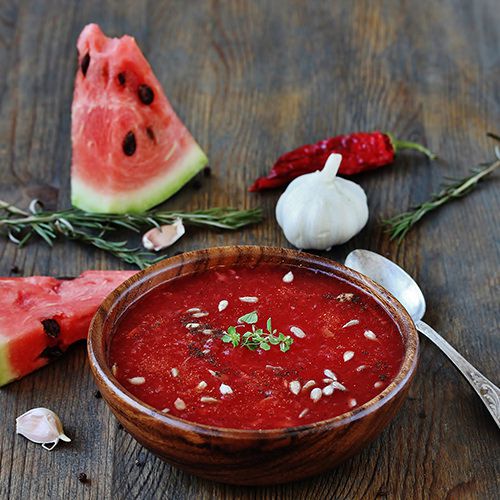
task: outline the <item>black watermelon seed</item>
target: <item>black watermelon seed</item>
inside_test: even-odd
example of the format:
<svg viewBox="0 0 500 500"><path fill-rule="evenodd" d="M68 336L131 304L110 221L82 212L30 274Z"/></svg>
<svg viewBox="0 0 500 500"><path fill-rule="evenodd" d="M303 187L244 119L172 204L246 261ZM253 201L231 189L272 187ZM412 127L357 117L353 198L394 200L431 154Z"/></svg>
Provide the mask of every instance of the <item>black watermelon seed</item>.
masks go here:
<svg viewBox="0 0 500 500"><path fill-rule="evenodd" d="M154 93L152 89L148 85L142 84L141 84L138 89L138 94L140 99L142 103L148 105L152 103L154 99Z"/></svg>
<svg viewBox="0 0 500 500"><path fill-rule="evenodd" d="M48 346L41 352L39 357L48 358L49 360L53 360L59 358L63 353L63 351L57 346Z"/></svg>
<svg viewBox="0 0 500 500"><path fill-rule="evenodd" d="M205 168L204 166L203 173L204 177L210 177L212 173L211 168L210 166L206 166Z"/></svg>
<svg viewBox="0 0 500 500"><path fill-rule="evenodd" d="M118 81L121 86L124 86L126 82L125 72L120 72L117 76Z"/></svg>
<svg viewBox="0 0 500 500"><path fill-rule="evenodd" d="M154 142L156 142L156 138L153 129L151 127L147 127L146 130L146 132L149 138Z"/></svg>
<svg viewBox="0 0 500 500"><path fill-rule="evenodd" d="M102 397L102 395L100 391L98 390L97 389L94 393L94 397L97 399L103 398Z"/></svg>
<svg viewBox="0 0 500 500"><path fill-rule="evenodd" d="M17 274L21 273L21 272L20 268L16 265L13 265L11 268L11 273Z"/></svg>
<svg viewBox="0 0 500 500"><path fill-rule="evenodd" d="M87 52L83 58L81 64L81 69L84 77L86 75L90 62L90 56L88 52Z"/></svg>
<svg viewBox="0 0 500 500"><path fill-rule="evenodd" d="M60 327L57 321L53 319L45 319L41 321L44 331L46 335L52 338L56 338L59 336L60 332Z"/></svg>
<svg viewBox="0 0 500 500"><path fill-rule="evenodd" d="M128 156L132 156L135 153L136 149L136 143L135 134L131 131L129 131L126 135L123 141L122 146L124 154Z"/></svg>

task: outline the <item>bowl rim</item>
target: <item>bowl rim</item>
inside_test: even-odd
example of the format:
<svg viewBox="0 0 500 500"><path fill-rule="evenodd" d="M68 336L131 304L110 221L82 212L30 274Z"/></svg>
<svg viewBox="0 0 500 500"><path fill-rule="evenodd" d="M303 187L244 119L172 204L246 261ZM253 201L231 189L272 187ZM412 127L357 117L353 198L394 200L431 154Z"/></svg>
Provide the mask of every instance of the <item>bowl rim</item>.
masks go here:
<svg viewBox="0 0 500 500"><path fill-rule="evenodd" d="M287 436L337 428L351 423L375 412L391 400L404 389L415 373L419 355L419 337L413 321L406 310L390 292L366 276L331 259L288 248L254 245L232 245L204 248L186 252L167 258L144 270L139 271L125 281L106 297L99 307L90 324L87 347L89 361L93 375L97 382L101 382L125 407L173 430L192 432L206 436L237 439L271 439L286 432ZM282 257L284 265L288 259L299 261L306 268L320 270L345 280L357 288L364 284L368 289L362 288L362 292L368 295L380 305L397 325L401 335L406 334L404 356L399 371L388 386L373 398L357 408L334 417L298 426L263 429L243 429L212 426L191 421L162 412L137 398L123 387L114 376L107 362L101 363L100 358L106 361L107 353L103 352L104 342L99 343L97 337L103 329L99 323L102 317L102 327L107 326L105 318L114 307L127 299L127 294L153 276L188 263L208 261L212 255L219 257L223 254L235 252L240 256L258 250L267 256ZM164 281L169 281L185 274L180 273ZM142 295L154 289L157 285L146 289ZM115 410L123 414L123 409L114 406ZM208 266L208 270L217 266Z"/></svg>

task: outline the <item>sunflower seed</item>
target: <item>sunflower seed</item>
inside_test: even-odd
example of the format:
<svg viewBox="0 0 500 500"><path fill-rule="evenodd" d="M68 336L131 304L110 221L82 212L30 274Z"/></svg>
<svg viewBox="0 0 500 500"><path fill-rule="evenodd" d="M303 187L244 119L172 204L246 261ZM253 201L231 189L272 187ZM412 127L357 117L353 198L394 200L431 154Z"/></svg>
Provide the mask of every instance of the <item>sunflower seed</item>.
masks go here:
<svg viewBox="0 0 500 500"><path fill-rule="evenodd" d="M348 401L348 403L349 407L353 408L354 407L358 404L357 403L356 399L352 398Z"/></svg>
<svg viewBox="0 0 500 500"><path fill-rule="evenodd" d="M364 333L364 336L368 339L372 340L376 340L377 338L375 334L370 330L366 330Z"/></svg>
<svg viewBox="0 0 500 500"><path fill-rule="evenodd" d="M304 385L302 388L302 391L304 391L313 386L317 384L316 383L315 380L308 380Z"/></svg>
<svg viewBox="0 0 500 500"><path fill-rule="evenodd" d="M146 379L143 377L133 377L128 379L128 381L133 385L140 385L144 384L145 381L146 383Z"/></svg>
<svg viewBox="0 0 500 500"><path fill-rule="evenodd" d="M186 311L186 313L193 313L200 312L201 310L200 308L194 307L195 308L191 308Z"/></svg>
<svg viewBox="0 0 500 500"><path fill-rule="evenodd" d="M258 298L253 296L245 296L243 297L239 297L239 299L241 302L250 303L254 303L258 302Z"/></svg>
<svg viewBox="0 0 500 500"><path fill-rule="evenodd" d="M328 396L332 395L334 391L334 388L332 384L325 386L322 391L323 395Z"/></svg>
<svg viewBox="0 0 500 500"><path fill-rule="evenodd" d="M184 326L186 326L186 328L191 329L195 329L200 327L200 324L198 323L188 323Z"/></svg>
<svg viewBox="0 0 500 500"><path fill-rule="evenodd" d="M199 318L204 317L209 315L209 313L207 312L196 312L198 313L194 313L191 315L195 318Z"/></svg>
<svg viewBox="0 0 500 500"><path fill-rule="evenodd" d="M297 337L298 338L302 338L306 337L306 335L304 331L300 328L295 326L292 326L290 329L291 333Z"/></svg>
<svg viewBox="0 0 500 500"><path fill-rule="evenodd" d="M342 326L342 328L345 328L359 324L359 320L355 319L349 321Z"/></svg>
<svg viewBox="0 0 500 500"><path fill-rule="evenodd" d="M335 381L331 384L334 388L339 389L342 391L346 391L347 389L344 385L337 381Z"/></svg>
<svg viewBox="0 0 500 500"><path fill-rule="evenodd" d="M174 403L175 408L178 410L182 410L186 409L186 405L184 401L180 398L177 398Z"/></svg>
<svg viewBox="0 0 500 500"><path fill-rule="evenodd" d="M322 390L319 388L315 388L311 390L310 397L313 402L317 402L322 396Z"/></svg>
<svg viewBox="0 0 500 500"><path fill-rule="evenodd" d="M279 366L276 366L270 365L269 364L265 366L266 369L277 370L282 370L283 368Z"/></svg>
<svg viewBox="0 0 500 500"><path fill-rule="evenodd" d="M298 395L301 389L301 385L299 381L294 380L289 383L289 388L291 392L295 395Z"/></svg>
<svg viewBox="0 0 500 500"><path fill-rule="evenodd" d="M232 394L233 392L232 388L229 385L222 383L219 388L221 394L223 395Z"/></svg>
<svg viewBox="0 0 500 500"><path fill-rule="evenodd" d="M345 351L343 355L343 359L345 363L346 362L350 360L354 357L354 352L352 351Z"/></svg>
<svg viewBox="0 0 500 500"><path fill-rule="evenodd" d="M127 380L133 385L141 385L145 383L145 378L143 377L133 377Z"/></svg>
<svg viewBox="0 0 500 500"><path fill-rule="evenodd" d="M283 276L282 281L286 283L290 283L294 280L294 276L292 272L291 271L289 272Z"/></svg>
<svg viewBox="0 0 500 500"><path fill-rule="evenodd" d="M202 332L202 334L206 335L210 335L212 334L212 330L210 329L203 329Z"/></svg>
<svg viewBox="0 0 500 500"><path fill-rule="evenodd" d="M177 368L173 368L170 370L173 377L177 377L179 374L179 370Z"/></svg>
<svg viewBox="0 0 500 500"><path fill-rule="evenodd" d="M224 310L228 307L228 301L226 300L221 300L218 305L218 311L220 312Z"/></svg>
<svg viewBox="0 0 500 500"><path fill-rule="evenodd" d="M335 374L329 369L325 369L323 373L324 373L325 376L333 380L337 380L337 378Z"/></svg>
<svg viewBox="0 0 500 500"><path fill-rule="evenodd" d="M201 390L205 389L207 387L207 383L204 381L200 381L196 388L196 389Z"/></svg>
<svg viewBox="0 0 500 500"><path fill-rule="evenodd" d="M211 397L202 396L200 399L201 402L206 403L218 403L219 401L218 399Z"/></svg>
<svg viewBox="0 0 500 500"><path fill-rule="evenodd" d="M299 413L299 418L303 418L309 411L309 409L305 408L307 409L302 410L300 414Z"/></svg>

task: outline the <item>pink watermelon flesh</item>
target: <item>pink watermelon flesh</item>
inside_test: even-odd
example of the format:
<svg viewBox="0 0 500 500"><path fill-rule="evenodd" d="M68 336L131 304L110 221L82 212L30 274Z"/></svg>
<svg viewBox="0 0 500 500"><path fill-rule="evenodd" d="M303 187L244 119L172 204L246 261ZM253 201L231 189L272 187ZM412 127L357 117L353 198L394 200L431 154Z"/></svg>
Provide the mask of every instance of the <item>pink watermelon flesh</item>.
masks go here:
<svg viewBox="0 0 500 500"><path fill-rule="evenodd" d="M0 307L2 311L0 318L0 387L45 365L62 354L71 344L87 337L90 322L100 304L107 295L124 281L135 273L134 271L87 271L74 280L59 280L54 278L39 276L24 278L0 278Z"/></svg>
<svg viewBox="0 0 500 500"><path fill-rule="evenodd" d="M109 213L142 212L164 201L178 190L208 163L206 156L172 108L150 66L133 38L126 35L121 38L107 38L96 24L89 24L83 30L77 42L79 64L76 76L72 110L72 205L87 211Z"/></svg>

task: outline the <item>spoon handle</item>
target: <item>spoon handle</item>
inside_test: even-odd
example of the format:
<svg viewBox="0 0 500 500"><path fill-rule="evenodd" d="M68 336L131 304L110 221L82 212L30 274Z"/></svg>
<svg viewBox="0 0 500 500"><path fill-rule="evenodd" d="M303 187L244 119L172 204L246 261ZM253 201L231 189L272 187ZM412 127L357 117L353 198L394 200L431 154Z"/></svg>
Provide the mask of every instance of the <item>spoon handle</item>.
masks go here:
<svg viewBox="0 0 500 500"><path fill-rule="evenodd" d="M423 321L417 321L415 325L418 331L423 334L441 349L470 383L481 399L491 414L497 425L500 429L500 389L489 380L464 358L445 340L433 329Z"/></svg>

